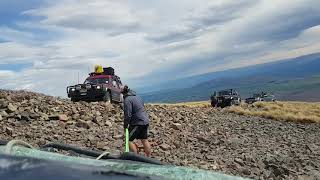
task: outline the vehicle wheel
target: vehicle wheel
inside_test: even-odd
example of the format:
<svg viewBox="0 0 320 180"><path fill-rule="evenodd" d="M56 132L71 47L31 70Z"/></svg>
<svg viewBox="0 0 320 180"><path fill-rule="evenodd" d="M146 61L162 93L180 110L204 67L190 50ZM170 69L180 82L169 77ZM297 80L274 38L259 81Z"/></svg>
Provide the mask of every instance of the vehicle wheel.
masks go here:
<svg viewBox="0 0 320 180"><path fill-rule="evenodd" d="M218 104L216 100L211 100L211 105L212 107L216 107L217 105Z"/></svg>
<svg viewBox="0 0 320 180"><path fill-rule="evenodd" d="M233 106L238 105L240 104L236 101L232 100L231 102L230 100L230 106Z"/></svg>
<svg viewBox="0 0 320 180"><path fill-rule="evenodd" d="M77 102L80 101L76 98L71 98L71 101L73 102Z"/></svg>
<svg viewBox="0 0 320 180"><path fill-rule="evenodd" d="M103 101L105 102L112 103L112 98L110 92L106 92L104 96L103 97Z"/></svg>
<svg viewBox="0 0 320 180"><path fill-rule="evenodd" d="M217 106L216 105L212 100L211 105L213 107Z"/></svg>
<svg viewBox="0 0 320 180"><path fill-rule="evenodd" d="M220 107L224 108L232 105L231 102L233 101L226 100L222 102L222 106Z"/></svg>

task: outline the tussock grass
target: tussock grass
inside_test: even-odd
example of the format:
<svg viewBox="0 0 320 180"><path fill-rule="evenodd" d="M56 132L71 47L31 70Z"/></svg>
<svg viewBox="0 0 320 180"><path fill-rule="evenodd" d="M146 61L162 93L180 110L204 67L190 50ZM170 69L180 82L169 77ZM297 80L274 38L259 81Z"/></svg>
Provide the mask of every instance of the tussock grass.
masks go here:
<svg viewBox="0 0 320 180"><path fill-rule="evenodd" d="M253 104L242 104L239 106L233 106L225 109L225 111L242 115L258 116L260 117L272 119L289 121L304 122L311 122L320 123L320 103L295 102L257 102Z"/></svg>

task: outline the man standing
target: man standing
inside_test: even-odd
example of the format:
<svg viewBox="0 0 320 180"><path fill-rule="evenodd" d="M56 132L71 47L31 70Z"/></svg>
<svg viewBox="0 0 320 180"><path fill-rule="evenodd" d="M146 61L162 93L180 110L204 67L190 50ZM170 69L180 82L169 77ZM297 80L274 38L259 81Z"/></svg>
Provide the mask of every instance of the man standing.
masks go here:
<svg viewBox="0 0 320 180"><path fill-rule="evenodd" d="M151 147L148 141L148 133L149 119L145 109L143 100L132 91L127 87L129 86L124 86L122 93L124 97L124 108L123 106L124 114L124 130L129 127L129 146L130 150L136 153L137 153L138 149L136 148L138 148L134 142L133 144L133 140L138 139L142 142L146 156L149 157L151 156Z"/></svg>

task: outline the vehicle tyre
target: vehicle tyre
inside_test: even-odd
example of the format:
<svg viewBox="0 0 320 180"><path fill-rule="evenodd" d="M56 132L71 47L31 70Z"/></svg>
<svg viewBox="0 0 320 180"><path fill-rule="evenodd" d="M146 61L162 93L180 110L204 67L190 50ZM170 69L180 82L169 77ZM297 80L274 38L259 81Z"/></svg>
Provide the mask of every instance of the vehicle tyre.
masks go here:
<svg viewBox="0 0 320 180"><path fill-rule="evenodd" d="M241 100L233 100L230 102L231 106L235 105L233 106L237 106L241 104Z"/></svg>
<svg viewBox="0 0 320 180"><path fill-rule="evenodd" d="M218 104L216 100L214 99L212 100L211 101L211 106L213 107L217 107L217 103Z"/></svg>
<svg viewBox="0 0 320 180"><path fill-rule="evenodd" d="M216 107L224 108L223 107L223 103L217 103Z"/></svg>
<svg viewBox="0 0 320 180"><path fill-rule="evenodd" d="M212 107L215 107L216 105L217 104L212 101L211 104Z"/></svg>
<svg viewBox="0 0 320 180"><path fill-rule="evenodd" d="M106 92L104 96L103 97L103 101L105 102L112 103L112 99L111 94L110 92Z"/></svg>
<svg viewBox="0 0 320 180"><path fill-rule="evenodd" d="M71 101L74 102L78 102L80 100L76 98L71 98Z"/></svg>

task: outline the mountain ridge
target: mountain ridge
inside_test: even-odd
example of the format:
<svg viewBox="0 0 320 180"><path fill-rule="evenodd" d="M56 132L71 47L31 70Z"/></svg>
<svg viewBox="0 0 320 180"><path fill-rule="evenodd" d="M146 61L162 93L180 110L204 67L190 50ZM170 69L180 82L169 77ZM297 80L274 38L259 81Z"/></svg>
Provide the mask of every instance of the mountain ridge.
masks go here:
<svg viewBox="0 0 320 180"><path fill-rule="evenodd" d="M251 66L218 72L208 73L202 75L180 79L180 80L173 81L160 85L169 88L156 91L141 93L146 102L165 102L170 103L188 101L199 101L208 99L209 96L212 91L227 88L234 88L239 90L244 96L248 96L256 91L266 90L273 91L278 95L280 99L289 100L298 100L302 98L284 98L297 90L301 90L303 85L310 86L309 82L314 85L315 88L320 89L318 82L320 82L319 73L320 61L320 53L315 53L295 58ZM289 86L291 84L295 87L291 91L285 86ZM296 87L294 83L296 81L301 84L301 87ZM287 88L286 93L282 90ZM315 99L320 101L320 97ZM306 88L306 91L311 90Z"/></svg>

